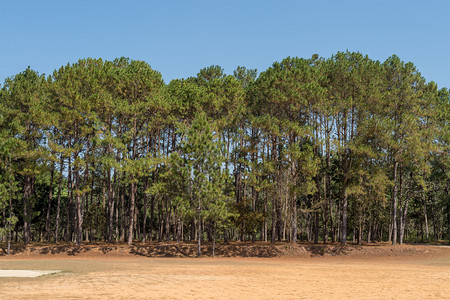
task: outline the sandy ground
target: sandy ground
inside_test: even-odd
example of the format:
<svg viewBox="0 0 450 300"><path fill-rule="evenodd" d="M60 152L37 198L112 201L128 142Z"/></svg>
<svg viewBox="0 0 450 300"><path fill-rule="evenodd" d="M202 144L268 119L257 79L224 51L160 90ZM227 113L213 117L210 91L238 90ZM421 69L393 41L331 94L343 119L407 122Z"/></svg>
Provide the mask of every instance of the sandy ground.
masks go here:
<svg viewBox="0 0 450 300"><path fill-rule="evenodd" d="M232 258L152 258L140 256L87 256L47 255L24 257L0 257L0 269L63 270L60 273L33 278L0 278L0 299L349 299L450 299L450 247L437 250L432 250L430 255L400 256L365 256L291 257L251 258L236 257Z"/></svg>
<svg viewBox="0 0 450 300"><path fill-rule="evenodd" d="M0 277L26 277L33 278L41 276L46 275L52 274L60 272L59 270L0 270Z"/></svg>

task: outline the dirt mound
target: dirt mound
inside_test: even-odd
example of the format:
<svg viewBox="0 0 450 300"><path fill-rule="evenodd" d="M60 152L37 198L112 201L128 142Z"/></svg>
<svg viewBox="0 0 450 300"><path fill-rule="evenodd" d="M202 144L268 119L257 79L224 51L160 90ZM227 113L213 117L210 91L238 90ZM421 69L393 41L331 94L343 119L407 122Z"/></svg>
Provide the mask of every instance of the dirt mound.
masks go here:
<svg viewBox="0 0 450 300"><path fill-rule="evenodd" d="M431 255L450 251L450 247L437 247L425 245L404 245L394 246L384 243L362 245L317 244L304 243L300 244L253 242L255 243L234 242L230 243L216 243L215 256L220 257L316 257L338 256L359 257L377 257ZM177 243L173 242L163 243L150 242L145 244L139 243L129 245L121 243L113 244L84 244L80 246L72 244L55 244L37 243L26 246L22 245L12 245L11 254L15 256L56 255L83 256L126 256L133 255L147 257L197 257L197 243ZM212 256L212 243L206 243L201 247L203 256ZM6 256L6 248L0 246L0 256Z"/></svg>

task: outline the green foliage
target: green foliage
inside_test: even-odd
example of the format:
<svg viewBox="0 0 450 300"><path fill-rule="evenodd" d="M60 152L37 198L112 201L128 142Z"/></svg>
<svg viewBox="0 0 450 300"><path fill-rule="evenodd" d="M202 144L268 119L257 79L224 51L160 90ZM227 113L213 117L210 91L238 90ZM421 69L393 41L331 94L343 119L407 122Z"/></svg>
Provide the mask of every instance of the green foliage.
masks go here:
<svg viewBox="0 0 450 300"><path fill-rule="evenodd" d="M196 210L201 219L210 219L219 223L228 218L227 209L227 203L230 199L224 192L226 175L222 169L223 159L221 155L221 146L214 138L213 134L205 113L198 113L192 123L186 135L186 139L181 147L184 161L184 166L183 175L188 177L189 186L191 197L191 210Z"/></svg>
<svg viewBox="0 0 450 300"><path fill-rule="evenodd" d="M151 227L159 226L158 235L181 235L201 223L233 238L258 237L295 240L301 225L303 233L318 235L320 226L332 236L349 221L350 226L388 231L394 212L410 230L417 231L432 209L438 234L450 226L445 218L450 215L449 190L449 91L425 80L412 63L405 63L394 55L381 64L358 52L339 52L327 59L314 55L308 59L289 57L275 63L259 75L256 70L239 67L229 76L217 65L201 69L197 76L164 83L161 74L144 62L122 57L111 61L87 58L60 68L46 79L30 68L6 80L0 94L0 210L8 210L10 200L12 215L2 222L7 231L18 221L32 220L34 233L44 230L44 217L49 213L49 220L56 221L56 195L59 191L60 222L68 240L72 240L71 231L89 228L98 240L117 232L117 239L123 239L141 225L143 216L153 216ZM53 171L56 176L50 184L49 174ZM127 227L132 229L125 234L118 231Z"/></svg>

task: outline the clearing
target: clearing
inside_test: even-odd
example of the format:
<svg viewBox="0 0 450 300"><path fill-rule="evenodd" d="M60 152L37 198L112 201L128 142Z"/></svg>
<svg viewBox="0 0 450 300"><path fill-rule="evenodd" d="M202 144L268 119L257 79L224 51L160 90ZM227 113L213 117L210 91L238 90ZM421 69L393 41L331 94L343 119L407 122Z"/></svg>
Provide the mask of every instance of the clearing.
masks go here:
<svg viewBox="0 0 450 300"><path fill-rule="evenodd" d="M105 245L92 245L79 248L67 245L57 251L52 246L38 245L20 251L15 248L16 254L8 257L0 254L0 270L63 270L59 273L33 278L0 278L0 299L338 299L351 298L384 299L450 299L450 247L407 245L393 247L385 245L351 246L340 248L336 246L316 246L307 244L292 248L281 245L253 244L232 244L236 252L224 252L221 257L214 258L208 257L163 257L163 252L153 252L155 245L140 246L136 245L129 247L123 245L109 246L108 251L104 250ZM262 253L266 253L266 257L244 257ZM172 243L157 247L173 247ZM182 244L177 247L191 247Z"/></svg>

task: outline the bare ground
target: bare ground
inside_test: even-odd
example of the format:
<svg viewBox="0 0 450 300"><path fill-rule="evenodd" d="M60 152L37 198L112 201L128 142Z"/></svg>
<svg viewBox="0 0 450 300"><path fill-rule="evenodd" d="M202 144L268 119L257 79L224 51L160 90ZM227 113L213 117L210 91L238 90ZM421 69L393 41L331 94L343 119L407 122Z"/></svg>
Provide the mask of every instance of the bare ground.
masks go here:
<svg viewBox="0 0 450 300"><path fill-rule="evenodd" d="M336 256L362 257L431 255L435 252L439 252L439 248L422 245L399 245L394 247L387 243L376 243L360 245L350 244L343 246L339 244L325 244L301 243L293 244L287 243L247 242L233 242L231 243L217 243L215 249L215 257L284 257L288 256L297 257ZM133 256L156 257L197 257L197 242L178 243L174 242L148 242L144 244L138 242L131 245L123 243L85 243L81 246L71 243L33 243L26 246L20 243L12 245L11 254L16 257L25 256L59 255L72 256ZM202 256L212 256L212 243L202 243ZM0 243L0 257L6 256L6 243ZM450 249L447 245L442 247Z"/></svg>
<svg viewBox="0 0 450 300"><path fill-rule="evenodd" d="M416 245L389 246L377 244L362 246L313 245L305 244L294 246L283 244L272 245L263 243L219 245L220 257L208 258L208 245L204 249L206 256L194 259L190 249L195 248L195 244L154 244L143 245L89 245L79 248L72 245L36 245L20 250L15 247L15 255L0 257L0 269L63 270L62 273L34 278L0 278L0 299L288 299L341 299L345 298L392 299L450 299L450 248Z"/></svg>

